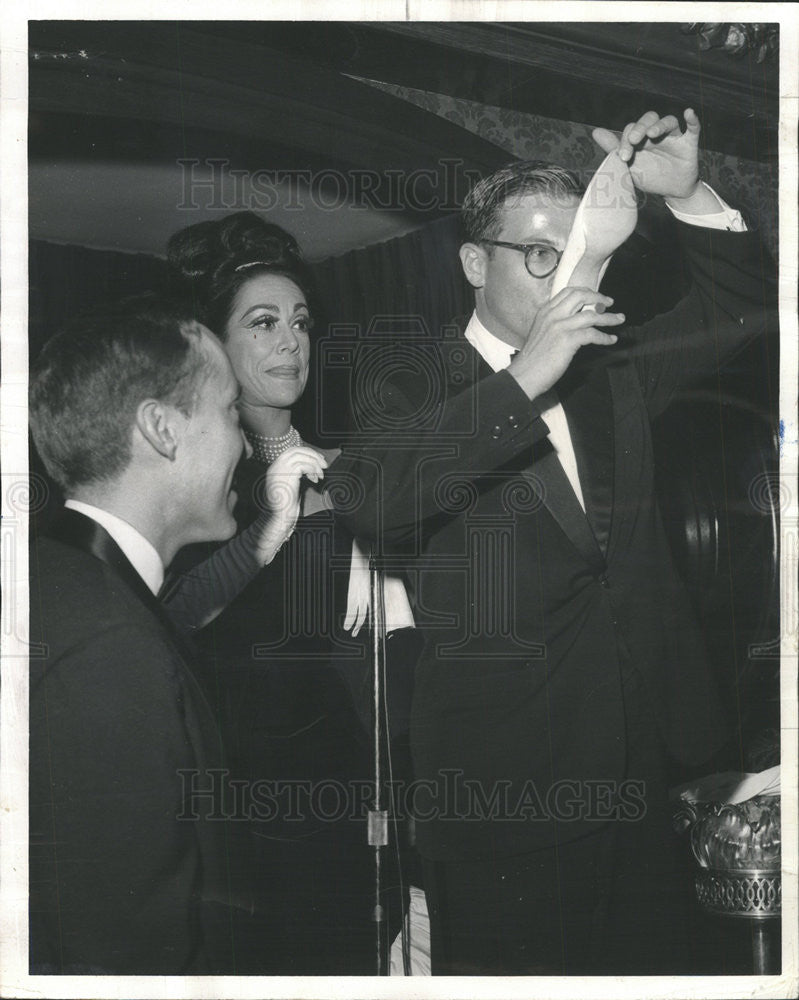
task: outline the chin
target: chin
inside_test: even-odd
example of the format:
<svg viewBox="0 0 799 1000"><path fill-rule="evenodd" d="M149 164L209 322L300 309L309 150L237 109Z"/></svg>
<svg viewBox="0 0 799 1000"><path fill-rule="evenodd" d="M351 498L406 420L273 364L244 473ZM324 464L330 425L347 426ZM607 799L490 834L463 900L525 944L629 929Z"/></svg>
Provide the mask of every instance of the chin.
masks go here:
<svg viewBox="0 0 799 1000"><path fill-rule="evenodd" d="M282 381L274 380L262 388L261 400L264 405L281 408L291 408L301 398L306 384L299 379L295 381Z"/></svg>
<svg viewBox="0 0 799 1000"><path fill-rule="evenodd" d="M297 388L287 389L282 393L272 393L266 402L268 406L283 409L290 409L298 402L303 392Z"/></svg>
<svg viewBox="0 0 799 1000"><path fill-rule="evenodd" d="M237 523L230 510L226 510L215 522L211 533L207 536L208 540L219 541L224 541L228 540L234 536L238 529Z"/></svg>

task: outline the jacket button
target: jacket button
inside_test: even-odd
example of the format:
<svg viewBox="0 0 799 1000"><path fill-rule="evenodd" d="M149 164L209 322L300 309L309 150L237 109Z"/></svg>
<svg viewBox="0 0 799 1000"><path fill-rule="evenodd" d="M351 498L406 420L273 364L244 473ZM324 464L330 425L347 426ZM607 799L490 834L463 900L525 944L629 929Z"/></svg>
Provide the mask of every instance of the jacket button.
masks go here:
<svg viewBox="0 0 799 1000"><path fill-rule="evenodd" d="M494 439L498 439L502 434L502 430L499 425L495 425L491 431L491 435Z"/></svg>
<svg viewBox="0 0 799 1000"><path fill-rule="evenodd" d="M609 588L610 584L607 575L604 573L597 578L599 583L605 588Z"/></svg>
<svg viewBox="0 0 799 1000"><path fill-rule="evenodd" d="M508 423L512 428L516 428L518 425L518 419L513 415L508 416Z"/></svg>

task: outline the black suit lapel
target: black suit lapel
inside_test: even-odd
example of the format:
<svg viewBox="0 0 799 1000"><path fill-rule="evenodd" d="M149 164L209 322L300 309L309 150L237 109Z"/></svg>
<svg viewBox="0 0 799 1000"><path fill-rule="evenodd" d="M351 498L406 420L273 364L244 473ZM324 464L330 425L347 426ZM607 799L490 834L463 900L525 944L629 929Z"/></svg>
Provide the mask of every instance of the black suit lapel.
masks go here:
<svg viewBox="0 0 799 1000"><path fill-rule="evenodd" d="M607 554L613 506L614 460L614 424L612 396L606 366L600 365L590 370L577 366L562 379L557 388L566 416L577 462L587 517L602 553Z"/></svg>
<svg viewBox="0 0 799 1000"><path fill-rule="evenodd" d="M534 449L534 461L528 472L536 477L540 483L543 502L550 514L595 574L602 575L606 569L605 557L610 529L613 483L613 413L609 382L604 367L594 370L575 365L555 387L565 412L575 451L586 510L584 511L548 438L542 439ZM463 339L463 323L458 323L461 341L476 357L475 380L487 377L493 371L484 359ZM449 375L450 391L457 392L470 383L450 365Z"/></svg>
<svg viewBox="0 0 799 1000"><path fill-rule="evenodd" d="M162 624L183 658L190 664L194 661L194 652L186 638L177 630L160 601L152 592L107 531L93 519L73 509L65 508L46 532L51 538L93 555L111 568L158 619Z"/></svg>
<svg viewBox="0 0 799 1000"><path fill-rule="evenodd" d="M113 568L116 572L144 603L151 607L156 600L154 596L112 537L101 525L90 517L70 508L65 508L47 531L48 535L56 540L91 554Z"/></svg>
<svg viewBox="0 0 799 1000"><path fill-rule="evenodd" d="M534 447L534 462L528 472L537 478L543 502L548 511L595 574L602 575L606 569L604 556L578 499L549 440L545 438Z"/></svg>

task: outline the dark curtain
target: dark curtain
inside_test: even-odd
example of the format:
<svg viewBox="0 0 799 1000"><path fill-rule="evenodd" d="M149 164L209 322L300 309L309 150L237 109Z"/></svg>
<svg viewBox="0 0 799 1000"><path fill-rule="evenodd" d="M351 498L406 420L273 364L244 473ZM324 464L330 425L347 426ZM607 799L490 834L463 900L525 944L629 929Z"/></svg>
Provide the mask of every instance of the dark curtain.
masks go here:
<svg viewBox="0 0 799 1000"><path fill-rule="evenodd" d="M29 357L34 358L46 340L82 311L116 298L161 287L164 277L164 262L147 255L95 250L73 245L62 245L32 240L29 249Z"/></svg>
<svg viewBox="0 0 799 1000"><path fill-rule="evenodd" d="M329 259L315 266L315 274L332 322L347 322L355 325L360 336L367 336L397 317L419 317L429 334L434 336L456 316L472 310L470 289L463 275L458 257L459 237L457 217L449 216L399 238Z"/></svg>
<svg viewBox="0 0 799 1000"><path fill-rule="evenodd" d="M304 403L314 402L317 417L312 421L326 446L334 446L348 430L348 408L341 403L350 399L352 371L358 356L358 347L368 340L388 343L412 338L437 339L454 318L470 312L473 306L471 290L463 275L457 253L460 240L457 217L451 215L401 237L321 262L314 269L322 305L324 333L315 339L316 362L312 370L317 380L306 394Z"/></svg>

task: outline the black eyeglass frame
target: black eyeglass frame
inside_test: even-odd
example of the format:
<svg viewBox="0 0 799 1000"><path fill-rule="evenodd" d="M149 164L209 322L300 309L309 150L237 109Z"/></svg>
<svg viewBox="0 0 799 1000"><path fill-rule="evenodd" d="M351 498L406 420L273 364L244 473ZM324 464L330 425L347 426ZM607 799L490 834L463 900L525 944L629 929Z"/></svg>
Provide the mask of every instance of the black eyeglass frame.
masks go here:
<svg viewBox="0 0 799 1000"><path fill-rule="evenodd" d="M520 244L489 239L481 239L481 243L507 248L519 251L525 253L525 268L532 277L537 278L546 278L556 270L565 251L559 251L547 244L534 243L526 244ZM535 274L531 269L528 263L530 252L538 248L548 250L556 255L556 260L552 268L542 274Z"/></svg>

